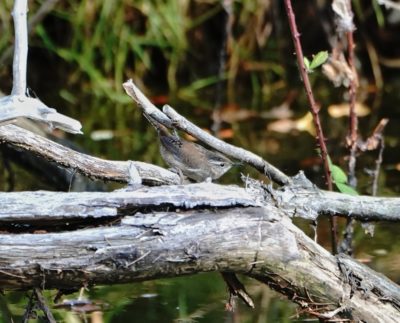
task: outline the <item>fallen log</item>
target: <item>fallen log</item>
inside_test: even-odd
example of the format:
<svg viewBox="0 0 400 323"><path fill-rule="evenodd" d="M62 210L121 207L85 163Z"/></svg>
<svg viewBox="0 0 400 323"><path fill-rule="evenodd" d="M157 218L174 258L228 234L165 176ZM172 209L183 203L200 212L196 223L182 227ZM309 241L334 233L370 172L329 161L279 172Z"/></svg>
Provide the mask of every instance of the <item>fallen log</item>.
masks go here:
<svg viewBox="0 0 400 323"><path fill-rule="evenodd" d="M111 284L146 280L215 271L232 272L249 276L265 283L301 306L304 310L321 318L338 317L371 322L398 322L400 318L400 291L398 286L352 259L344 256L333 256L298 229L282 211L273 205L261 207L241 207L218 209L202 209L170 212L166 211L139 213L123 216L111 225L54 233L28 234L0 234L0 282L3 288L17 289L34 287L68 289L97 284Z"/></svg>

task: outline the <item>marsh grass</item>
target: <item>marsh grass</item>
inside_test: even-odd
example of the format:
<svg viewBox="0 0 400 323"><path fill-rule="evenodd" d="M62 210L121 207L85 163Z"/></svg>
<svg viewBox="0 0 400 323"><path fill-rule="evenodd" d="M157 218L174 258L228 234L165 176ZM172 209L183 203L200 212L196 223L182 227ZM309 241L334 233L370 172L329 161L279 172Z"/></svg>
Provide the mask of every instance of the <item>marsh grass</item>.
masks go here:
<svg viewBox="0 0 400 323"><path fill-rule="evenodd" d="M181 0L177 1L130 1L73 0L59 2L54 11L37 27L31 39L32 46L43 47L57 55L73 71L67 78L65 88L60 91L62 98L71 103L76 102L76 94L70 89L76 86L91 96L106 98L116 103L126 104L129 100L122 91L121 83L130 77L143 86L151 83L153 90L168 91L172 97L185 100L199 99L203 89L214 85L217 81L218 52L210 52L209 48L219 48L221 40L219 35L224 27L219 21L223 11L220 0L202 1ZM260 93L266 82L283 76L279 71L279 62L267 65L251 63L265 57L261 48L268 48L272 22L269 2L260 6L257 1L234 1L232 14L234 23L228 41L228 52L229 58L224 79L228 82L230 94L235 93L235 84L245 74L245 78L250 78L254 92ZM12 43L11 0L5 0L0 7L2 35L0 42L0 52ZM197 56L202 60L203 66L212 66L207 69L201 68L192 72L192 59ZM44 1L30 1L30 13L36 12ZM199 43L200 52L191 46L195 42ZM211 24L215 27L204 29L206 24ZM209 55L204 57L201 47ZM235 95L230 95L231 100L235 100Z"/></svg>
<svg viewBox="0 0 400 323"><path fill-rule="evenodd" d="M12 10L13 2L12 0L3 0L1 5L0 16L0 31L1 35L0 40L0 52L1 54L4 50L6 48L10 45L13 38L13 29L12 18L10 14L11 10Z"/></svg>

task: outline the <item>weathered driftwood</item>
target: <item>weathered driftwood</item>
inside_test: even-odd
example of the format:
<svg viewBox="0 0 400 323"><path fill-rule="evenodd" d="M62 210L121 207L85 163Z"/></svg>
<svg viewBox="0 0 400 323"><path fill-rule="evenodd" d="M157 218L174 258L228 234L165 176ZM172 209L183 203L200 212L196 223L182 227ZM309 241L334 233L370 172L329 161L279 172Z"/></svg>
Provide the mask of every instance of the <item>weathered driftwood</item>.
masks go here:
<svg viewBox="0 0 400 323"><path fill-rule="evenodd" d="M0 222L3 226L17 223L34 224L46 222L55 225L74 220L84 220L121 217L135 212L148 210L149 208L166 210L171 209L219 208L261 206L260 202L257 202L256 198L238 186L224 186L208 183L186 185L151 187L142 187L132 191L98 192L83 192L75 193L39 191L33 192L20 192L0 193L1 206L0 211Z"/></svg>
<svg viewBox="0 0 400 323"><path fill-rule="evenodd" d="M27 223L62 220L84 220L88 218L104 218L125 215L130 210L144 210L150 207L157 208L183 208L188 209L202 207L233 207L258 206L268 204L277 205L287 216L315 220L320 214L335 215L347 215L361 221L393 221L398 220L400 209L400 201L396 198L377 198L362 196L357 197L331 192L321 191L315 188L316 192L300 186L293 186L285 187L281 190L263 190L253 191L235 186L225 186L209 183L199 183L201 184L180 185L153 187L139 187L130 191L100 192L85 192L73 193L40 191L36 192L22 192L0 193L1 206L0 211L0 220L3 225L10 222ZM296 176L294 182L298 181Z"/></svg>
<svg viewBox="0 0 400 323"><path fill-rule="evenodd" d="M36 154L32 154L30 151L24 150L8 144L0 144L0 150L2 154L5 167L7 167L8 171L13 171L14 167L9 167L9 165L17 165L22 169L28 170L32 177L36 178L39 182L44 184L49 190L58 191L71 191L75 192L88 191L109 191L109 185L105 182L95 179L91 179L76 171L67 168L61 167L56 163L51 163ZM15 176L7 176L7 191L14 191L16 185L17 185ZM56 142L67 146L70 145L75 146L68 139L53 138ZM28 122L28 119L23 120Z"/></svg>
<svg viewBox="0 0 400 323"><path fill-rule="evenodd" d="M144 183L152 185L169 184L175 184L179 183L179 176L167 170L157 166L137 161L112 161L106 160L80 153L29 131L13 125L0 126L0 141L31 152L38 155L47 160L81 173L92 178L128 183L132 180L131 175L130 168L135 167L140 175Z"/></svg>
<svg viewBox="0 0 400 323"><path fill-rule="evenodd" d="M396 198L365 196L360 195L356 196L329 191L325 191L320 189L314 185L301 172L293 178L291 184L284 186L277 190L270 190L271 197L282 209L286 211L288 215L295 217L300 217L306 219L315 220L319 215L338 216L342 216L355 219L363 222L374 221L400 221L400 198Z"/></svg>
<svg viewBox="0 0 400 323"><path fill-rule="evenodd" d="M274 206L211 210L193 210L185 212L163 212L137 213L133 216L126 216L109 227L102 227L58 233L0 235L0 282L3 288L26 288L34 286L44 288L71 288L85 285L130 282L211 271L230 271L250 276L266 283L309 311L326 318L333 315L371 322L399 322L400 291L396 285L347 257L335 257L311 240Z"/></svg>
<svg viewBox="0 0 400 323"><path fill-rule="evenodd" d="M0 126L14 121L20 118L27 118L43 122L53 127L56 127L71 133L81 133L81 122L59 113L54 109L47 106L37 98L31 98L26 95L26 81L27 69L28 47L27 15L28 9L26 0L15 0L12 13L14 22L15 38L13 65L13 86L11 95L0 99Z"/></svg>
<svg viewBox="0 0 400 323"><path fill-rule="evenodd" d="M309 182L305 177L300 175L290 179L290 183L278 190L262 189L259 193L262 198L275 200L277 204L292 216L315 220L318 215L337 215L354 218L361 221L398 221L400 217L400 198L393 198L362 196L353 196L320 190ZM129 183L133 181L131 169L135 167L143 183L151 185L172 184L178 184L180 180L178 175L160 167L142 162L136 161L113 161L105 160L78 152L21 128L12 125L0 126L0 142L5 142L16 147L32 152L46 159L92 178Z"/></svg>
<svg viewBox="0 0 400 323"><path fill-rule="evenodd" d="M11 96L6 96L0 99L0 125L12 123L20 118L27 118L45 123L52 127L61 129L68 132L76 134L82 133L81 130L81 125L79 121L59 113L54 109L47 106L41 101L36 98L27 97L26 95L9 95Z"/></svg>

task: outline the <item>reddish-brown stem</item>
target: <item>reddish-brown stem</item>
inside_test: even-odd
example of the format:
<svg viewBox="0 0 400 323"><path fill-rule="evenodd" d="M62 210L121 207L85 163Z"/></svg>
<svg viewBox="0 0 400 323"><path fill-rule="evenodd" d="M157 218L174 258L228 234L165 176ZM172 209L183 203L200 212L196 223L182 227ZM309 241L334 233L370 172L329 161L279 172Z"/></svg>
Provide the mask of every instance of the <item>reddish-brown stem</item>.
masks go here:
<svg viewBox="0 0 400 323"><path fill-rule="evenodd" d="M375 162L376 166L374 171L373 172L373 177L372 192L371 196L376 196L377 194L378 188L378 184L379 174L381 166L383 159L383 153L385 146L384 140L382 136L379 141L380 142L380 146L377 160Z"/></svg>
<svg viewBox="0 0 400 323"><path fill-rule="evenodd" d="M332 190L332 181L329 166L327 149L319 116L319 108L316 104L306 68L304 64L304 59L300 39L300 34L297 28L294 12L290 0L285 0L285 6L296 54L299 68L301 76L309 103L311 112L313 116L313 120L317 133L317 139L321 152L321 156L323 163L328 190ZM332 252L337 254L337 221L336 217L331 217L332 246Z"/></svg>

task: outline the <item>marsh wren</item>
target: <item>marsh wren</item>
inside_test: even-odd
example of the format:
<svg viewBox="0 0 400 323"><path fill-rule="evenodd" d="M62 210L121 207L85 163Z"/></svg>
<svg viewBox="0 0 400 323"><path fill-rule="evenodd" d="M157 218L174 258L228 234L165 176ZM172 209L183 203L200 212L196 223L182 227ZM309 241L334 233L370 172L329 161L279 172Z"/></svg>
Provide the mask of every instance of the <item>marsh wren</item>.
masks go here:
<svg viewBox="0 0 400 323"><path fill-rule="evenodd" d="M197 182L202 182L209 179L214 180L219 178L233 166L233 162L223 155L217 152L209 150L202 146L180 138L176 133L172 133L163 125L148 115L144 114L149 121L156 129L158 133L160 144L160 152L163 159L170 167L189 178Z"/></svg>

